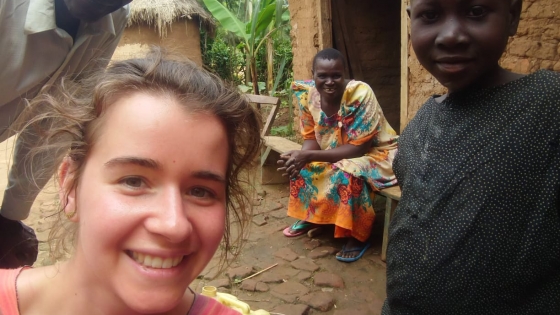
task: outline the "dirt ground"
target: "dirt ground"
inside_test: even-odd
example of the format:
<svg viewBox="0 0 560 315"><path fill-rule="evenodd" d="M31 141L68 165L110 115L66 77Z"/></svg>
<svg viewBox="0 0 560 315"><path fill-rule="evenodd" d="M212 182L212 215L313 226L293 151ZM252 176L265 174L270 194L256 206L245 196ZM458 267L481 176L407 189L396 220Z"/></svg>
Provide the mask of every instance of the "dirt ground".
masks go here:
<svg viewBox="0 0 560 315"><path fill-rule="evenodd" d="M318 236L311 238L306 235L293 238L286 238L281 231L295 220L286 216L286 207L288 199L288 184L257 186L257 194L254 201L256 205L249 232L240 255L235 260L229 261L230 266L219 272L217 267L218 257L215 257L203 273L190 286L199 293L204 285L215 285L219 292L231 293L251 305L251 309L263 309L276 314L294 315L313 314L338 315L378 315L385 297L386 271L385 265L380 259L383 224L382 214L378 213L371 237L373 245L358 262L350 263L337 262L334 255L345 242L332 238L332 229L327 228ZM53 212L52 201L56 196L52 185L48 185L35 202L30 215L24 222L34 228L40 241L40 251L36 266L47 265L55 263L49 256L48 237L49 227ZM10 161L13 139L0 144L0 185L6 186L8 165ZM276 264L276 266L252 278L239 283L234 279L241 279ZM376 211L383 212L384 199L380 198L376 203Z"/></svg>

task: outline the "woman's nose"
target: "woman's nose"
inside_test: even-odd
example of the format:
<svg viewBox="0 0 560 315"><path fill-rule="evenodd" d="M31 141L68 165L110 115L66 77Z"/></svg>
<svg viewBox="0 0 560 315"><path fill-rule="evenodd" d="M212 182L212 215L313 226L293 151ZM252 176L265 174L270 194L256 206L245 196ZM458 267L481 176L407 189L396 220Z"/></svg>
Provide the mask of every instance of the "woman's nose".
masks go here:
<svg viewBox="0 0 560 315"><path fill-rule="evenodd" d="M146 227L149 232L163 237L172 243L179 243L184 241L189 237L192 232L193 228L187 212L181 191L177 188L169 188L159 194L155 201L154 207L151 211L151 215L146 222Z"/></svg>
<svg viewBox="0 0 560 315"><path fill-rule="evenodd" d="M448 48L466 44L468 41L468 35L465 29L460 20L454 17L449 17L441 27L435 41L436 45Z"/></svg>

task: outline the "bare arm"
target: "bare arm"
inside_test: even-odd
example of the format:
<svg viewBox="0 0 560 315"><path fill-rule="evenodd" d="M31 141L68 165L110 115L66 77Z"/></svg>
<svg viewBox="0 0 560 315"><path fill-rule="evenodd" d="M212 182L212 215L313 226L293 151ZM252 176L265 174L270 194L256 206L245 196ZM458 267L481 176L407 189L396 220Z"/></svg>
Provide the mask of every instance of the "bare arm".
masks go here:
<svg viewBox="0 0 560 315"><path fill-rule="evenodd" d="M315 140L306 140L301 150L289 151L281 155L281 159L277 163L282 166L277 171L282 171L285 176L295 177L305 165L311 162L326 162L335 163L341 160L363 156L371 148L371 142L369 141L358 146L350 144L343 145L334 149L326 150L314 149L319 146Z"/></svg>

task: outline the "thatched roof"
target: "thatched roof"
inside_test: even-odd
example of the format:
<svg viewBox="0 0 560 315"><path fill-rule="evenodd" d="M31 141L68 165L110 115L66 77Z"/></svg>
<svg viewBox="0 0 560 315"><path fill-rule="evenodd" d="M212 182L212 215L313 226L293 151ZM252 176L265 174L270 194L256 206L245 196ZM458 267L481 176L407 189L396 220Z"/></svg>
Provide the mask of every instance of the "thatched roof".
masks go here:
<svg viewBox="0 0 560 315"><path fill-rule="evenodd" d="M178 20L186 18L191 19L197 15L201 22L208 27L213 27L213 20L211 16L197 0L135 0L130 3L130 14L129 25L142 24L154 25L161 37L165 37L172 23Z"/></svg>

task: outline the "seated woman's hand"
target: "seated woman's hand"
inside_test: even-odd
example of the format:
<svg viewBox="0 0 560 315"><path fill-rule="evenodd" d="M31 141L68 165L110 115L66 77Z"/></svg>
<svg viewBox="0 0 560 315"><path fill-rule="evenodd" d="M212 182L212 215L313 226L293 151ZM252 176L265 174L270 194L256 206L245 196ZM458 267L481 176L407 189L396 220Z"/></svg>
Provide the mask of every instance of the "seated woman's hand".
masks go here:
<svg viewBox="0 0 560 315"><path fill-rule="evenodd" d="M289 176L290 178L294 178L298 175L300 171L308 162L308 152L304 150L292 150L294 151L289 151L281 155L277 163L282 166L277 169L285 173L281 174L284 176Z"/></svg>

